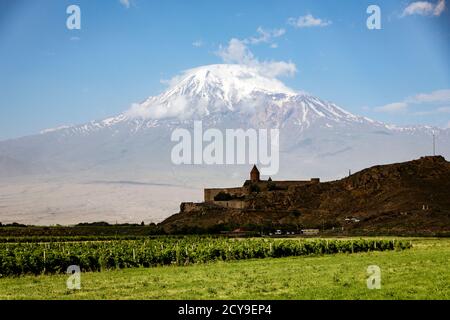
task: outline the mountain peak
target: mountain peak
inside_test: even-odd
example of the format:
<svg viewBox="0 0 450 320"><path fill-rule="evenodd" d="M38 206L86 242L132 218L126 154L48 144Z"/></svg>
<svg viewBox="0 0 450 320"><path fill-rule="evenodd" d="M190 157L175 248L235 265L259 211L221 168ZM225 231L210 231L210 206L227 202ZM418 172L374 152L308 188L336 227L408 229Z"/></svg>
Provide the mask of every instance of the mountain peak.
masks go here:
<svg viewBox="0 0 450 320"><path fill-rule="evenodd" d="M250 66L234 64L213 64L199 67L187 70L170 81L173 85L168 91L177 90L181 88L191 88L196 89L196 93L206 89L207 90L213 87L221 87L223 91L224 96L248 95L252 92L258 91L271 93L298 94L294 90L289 88L277 79L268 77L261 74L258 69Z"/></svg>
<svg viewBox="0 0 450 320"><path fill-rule="evenodd" d="M161 125L160 120L180 121L191 120L205 120L215 124L240 125L244 127L275 127L279 128L290 125L304 129L310 127L316 122L318 128L331 128L345 124L354 125L359 125L363 124L381 126L382 124L363 117L356 116L334 104L308 94L302 91L296 91L286 86L278 79L266 76L255 67L233 64L214 64L189 69L168 81L168 89L156 96L151 96L139 104L135 104L128 110L118 116L71 128L67 130L84 134L107 127L115 127L124 123L131 126L133 132L143 129ZM48 133L56 130L47 130L42 133Z"/></svg>
<svg viewBox="0 0 450 320"><path fill-rule="evenodd" d="M134 106L126 114L127 118L160 119L170 118L183 120L192 119L203 119L208 116L218 114L222 119L224 114L249 114L248 119L253 118L260 125L274 124L279 127L290 121L307 126L320 119L323 124L330 126L329 122L365 122L369 120L354 115L342 109L335 105L300 91L295 91L289 88L278 79L265 76L257 68L249 66L232 64L215 64L190 69L170 80L168 90L157 96L150 97L142 103Z"/></svg>
<svg viewBox="0 0 450 320"><path fill-rule="evenodd" d="M252 110L257 106L261 106L276 103L280 105L285 100L304 95L305 93L296 91L286 86L278 79L265 76L255 67L233 64L213 64L190 69L168 81L169 87L166 91L157 96L150 97L140 104L134 106L125 114L129 118L161 119L168 118L188 119L201 118L217 112L221 113L232 111Z"/></svg>

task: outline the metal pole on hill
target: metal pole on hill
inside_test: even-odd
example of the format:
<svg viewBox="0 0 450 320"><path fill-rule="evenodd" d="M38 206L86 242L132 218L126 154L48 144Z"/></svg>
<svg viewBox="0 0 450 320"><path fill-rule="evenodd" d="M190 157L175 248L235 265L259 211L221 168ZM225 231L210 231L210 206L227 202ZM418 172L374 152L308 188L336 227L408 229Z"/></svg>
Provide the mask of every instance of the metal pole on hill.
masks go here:
<svg viewBox="0 0 450 320"><path fill-rule="evenodd" d="M435 133L433 130L433 156L437 155L435 153Z"/></svg>

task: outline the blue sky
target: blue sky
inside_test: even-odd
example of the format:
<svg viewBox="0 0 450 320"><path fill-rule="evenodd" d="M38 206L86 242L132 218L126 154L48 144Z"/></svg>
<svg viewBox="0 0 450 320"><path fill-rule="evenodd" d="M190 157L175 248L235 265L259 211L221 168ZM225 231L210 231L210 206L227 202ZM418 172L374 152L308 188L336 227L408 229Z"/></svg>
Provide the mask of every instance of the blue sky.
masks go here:
<svg viewBox="0 0 450 320"><path fill-rule="evenodd" d="M293 67L298 71L279 77L289 86L334 102L353 113L396 124L423 124L450 127L450 4L442 0L433 0L419 4L409 1L361 1L317 0L305 1L217 0L213 1L155 0L66 1L60 0L25 1L13 0L0 3L0 140L36 133L42 129L71 124L76 124L115 115L129 108L131 104L161 92L165 87L161 80L169 79L186 69L206 64L221 63L226 59L240 63L243 58L269 62L278 61ZM371 3L381 7L381 30L369 30L366 26L366 9ZM66 7L76 3L81 9L81 30L66 29ZM236 56L229 44L241 44L247 56Z"/></svg>

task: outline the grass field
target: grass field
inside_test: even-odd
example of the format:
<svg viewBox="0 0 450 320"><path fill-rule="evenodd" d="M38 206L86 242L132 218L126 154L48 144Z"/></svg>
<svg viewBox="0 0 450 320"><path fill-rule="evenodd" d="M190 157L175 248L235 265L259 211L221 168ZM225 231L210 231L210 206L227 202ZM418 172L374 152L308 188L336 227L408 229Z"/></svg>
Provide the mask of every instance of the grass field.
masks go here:
<svg viewBox="0 0 450 320"><path fill-rule="evenodd" d="M450 239L413 239L413 248L403 251L393 251L299 257L257 259L227 262L218 262L185 266L167 266L148 268L136 268L98 272L81 273L81 290L67 290L66 285L67 275L51 275L8 277L0 279L0 299L450 299ZM369 265L378 265L381 269L381 289L367 290L366 281L367 277L366 270Z"/></svg>

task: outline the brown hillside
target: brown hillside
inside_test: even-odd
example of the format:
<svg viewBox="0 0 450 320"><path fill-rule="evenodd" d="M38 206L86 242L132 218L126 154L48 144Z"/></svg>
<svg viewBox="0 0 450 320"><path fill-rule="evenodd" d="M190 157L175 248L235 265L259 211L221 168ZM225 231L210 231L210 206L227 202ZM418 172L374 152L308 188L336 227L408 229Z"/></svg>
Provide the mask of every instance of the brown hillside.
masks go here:
<svg viewBox="0 0 450 320"><path fill-rule="evenodd" d="M424 157L413 161L372 167L361 171L341 180L316 184L310 184L292 187L287 190L277 190L252 193L245 198L246 209L232 209L222 208L210 203L204 203L187 212L183 210L179 213L168 218L160 225L168 232L205 231L218 231L242 227L255 230L279 228L297 230L304 228L318 228L327 233L362 234L433 234L450 232L450 163L440 156Z"/></svg>

